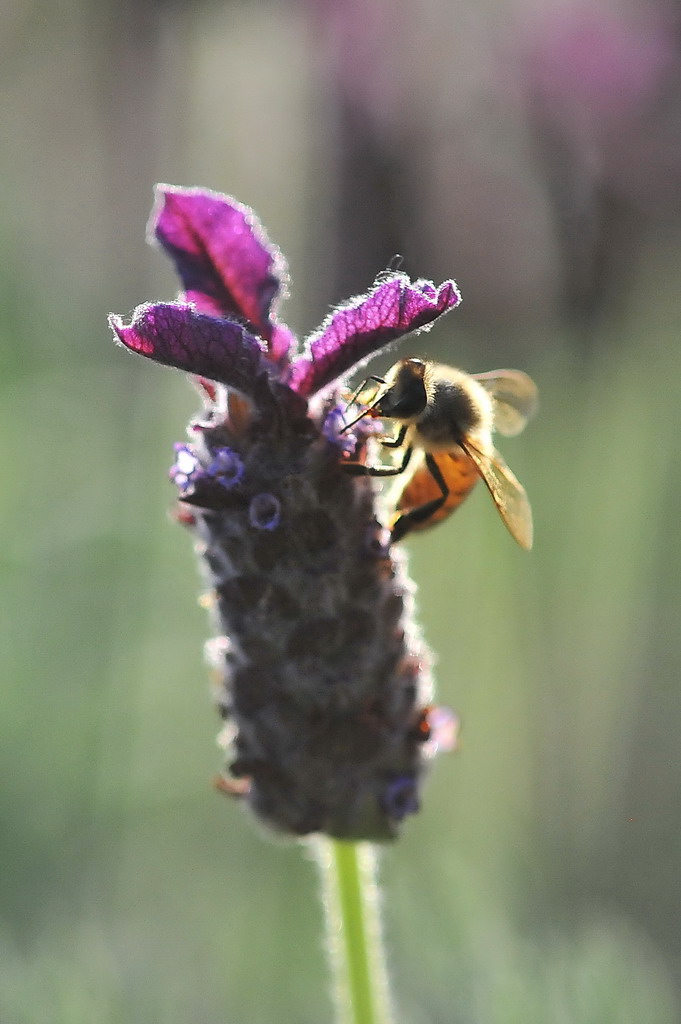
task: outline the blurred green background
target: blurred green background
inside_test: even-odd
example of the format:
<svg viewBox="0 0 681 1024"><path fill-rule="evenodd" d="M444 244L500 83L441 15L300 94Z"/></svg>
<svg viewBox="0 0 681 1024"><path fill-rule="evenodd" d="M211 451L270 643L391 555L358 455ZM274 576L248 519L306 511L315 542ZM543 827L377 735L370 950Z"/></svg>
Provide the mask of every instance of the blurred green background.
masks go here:
<svg viewBox="0 0 681 1024"><path fill-rule="evenodd" d="M293 291L283 315L304 335L333 303L362 288L400 251L412 276L457 277L465 303L430 334L401 348L476 370L517 364L540 384L542 412L523 437L500 446L533 500L537 538L530 557L514 548L481 488L449 522L409 542L422 622L438 658L439 697L464 719L461 750L435 765L423 811L382 859L386 932L400 1024L668 1024L681 1018L681 656L680 433L681 91L677 12L663 3L489 2L470 8L453 0L408 6L378 0L194 4L151 2L30 4L7 0L0 12L0 246L2 601L0 665L0 1020L4 1024L317 1023L331 1019L315 868L299 847L266 839L246 814L210 789L220 758L201 650L207 631L189 539L167 519L171 450L196 402L183 376L131 358L112 344L104 317L176 291L170 268L143 241L154 181L209 185L252 205L290 261Z"/></svg>

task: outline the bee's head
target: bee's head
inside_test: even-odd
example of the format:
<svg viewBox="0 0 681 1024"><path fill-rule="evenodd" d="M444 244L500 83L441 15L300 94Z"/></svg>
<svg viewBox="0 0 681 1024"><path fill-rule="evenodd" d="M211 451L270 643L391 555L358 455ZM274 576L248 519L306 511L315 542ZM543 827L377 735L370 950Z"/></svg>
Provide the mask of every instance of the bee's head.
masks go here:
<svg viewBox="0 0 681 1024"><path fill-rule="evenodd" d="M386 376L386 388L372 408L371 415L388 417L407 421L418 417L426 407L428 398L424 380L426 368L426 363L420 359L410 358L401 360L392 367Z"/></svg>

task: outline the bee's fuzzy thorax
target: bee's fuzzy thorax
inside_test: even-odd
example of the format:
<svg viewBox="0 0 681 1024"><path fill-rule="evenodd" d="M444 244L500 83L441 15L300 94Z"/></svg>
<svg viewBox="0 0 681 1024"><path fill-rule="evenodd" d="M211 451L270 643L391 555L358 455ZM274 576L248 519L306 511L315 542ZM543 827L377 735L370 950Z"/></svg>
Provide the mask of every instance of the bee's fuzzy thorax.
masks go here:
<svg viewBox="0 0 681 1024"><path fill-rule="evenodd" d="M450 451L464 437L476 439L486 452L492 447L493 408L490 396L473 377L461 370L428 362L424 379L428 401L425 409L417 420L414 438L415 443L427 451Z"/></svg>

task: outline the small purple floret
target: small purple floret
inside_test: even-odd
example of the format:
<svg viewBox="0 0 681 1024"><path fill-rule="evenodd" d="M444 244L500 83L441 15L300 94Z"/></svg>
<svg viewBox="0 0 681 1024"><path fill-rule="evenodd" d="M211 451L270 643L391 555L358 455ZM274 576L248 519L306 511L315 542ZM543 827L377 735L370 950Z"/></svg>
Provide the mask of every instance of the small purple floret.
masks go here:
<svg viewBox="0 0 681 1024"><path fill-rule="evenodd" d="M410 776L398 776L387 785L382 798L383 807L390 816L399 821L408 815L417 813L420 807L416 780Z"/></svg>
<svg viewBox="0 0 681 1024"><path fill-rule="evenodd" d="M225 488L230 489L240 483L244 473L244 465L242 460L236 452L227 447L215 448L214 457L206 472Z"/></svg>
<svg viewBox="0 0 681 1024"><path fill-rule="evenodd" d="M184 493L195 484L202 474L202 467L193 449L189 445L177 443L173 446L176 453L176 461L169 471L169 476L172 482Z"/></svg>
<svg viewBox="0 0 681 1024"><path fill-rule="evenodd" d="M261 493L254 496L250 503L249 510L249 521L255 529L271 531L277 528L281 519L281 503L274 495L267 493Z"/></svg>
<svg viewBox="0 0 681 1024"><path fill-rule="evenodd" d="M344 452L351 454L355 452L358 441L356 433L345 431L346 422L344 415L344 409L340 406L334 406L328 413L322 425L322 431L325 437L334 443Z"/></svg>

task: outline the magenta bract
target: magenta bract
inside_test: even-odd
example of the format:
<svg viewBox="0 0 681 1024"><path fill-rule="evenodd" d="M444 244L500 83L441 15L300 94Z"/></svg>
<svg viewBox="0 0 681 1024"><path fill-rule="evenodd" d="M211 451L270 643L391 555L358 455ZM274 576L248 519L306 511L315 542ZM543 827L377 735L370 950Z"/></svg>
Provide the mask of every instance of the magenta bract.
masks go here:
<svg viewBox="0 0 681 1024"><path fill-rule="evenodd" d="M248 394L253 390L241 385L244 373L252 378L258 373L258 348L277 366L277 377L305 398L343 377L388 344L417 329L426 328L461 301L453 280L436 287L428 281L411 282L405 274L386 274L366 295L353 299L330 314L318 330L310 336L300 357L290 351L295 340L287 327L277 321L277 301L285 292L287 273L282 254L269 240L253 212L229 197L206 190L159 185L149 231L172 257L183 284L182 303L139 306L127 328L117 316L110 321L120 341L128 348L149 358L220 382Z"/></svg>

